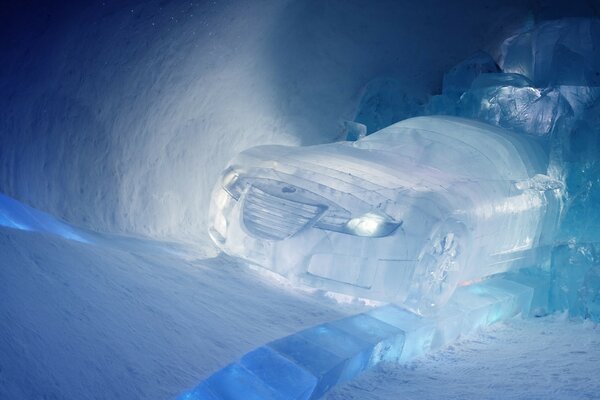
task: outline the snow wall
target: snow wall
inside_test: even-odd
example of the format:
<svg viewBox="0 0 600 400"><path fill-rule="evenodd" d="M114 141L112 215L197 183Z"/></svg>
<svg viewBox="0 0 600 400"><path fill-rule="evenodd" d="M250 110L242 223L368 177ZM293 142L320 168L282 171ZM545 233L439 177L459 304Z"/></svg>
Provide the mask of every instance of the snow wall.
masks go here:
<svg viewBox="0 0 600 400"><path fill-rule="evenodd" d="M408 98L424 103L430 94L439 92L444 71L480 48L493 52L496 43L531 19L593 13L594 2L569 2L568 8L550 2L505 0L447 2L439 0L409 1L332 0L328 1L105 1L89 2L63 2L59 5L32 1L4 7L0 31L3 59L0 69L0 192L73 223L90 229L188 241L206 238L206 215L210 190L228 159L248 146L267 143L304 144L332 141L340 135L342 119L353 119L364 86L376 77L394 77Z"/></svg>

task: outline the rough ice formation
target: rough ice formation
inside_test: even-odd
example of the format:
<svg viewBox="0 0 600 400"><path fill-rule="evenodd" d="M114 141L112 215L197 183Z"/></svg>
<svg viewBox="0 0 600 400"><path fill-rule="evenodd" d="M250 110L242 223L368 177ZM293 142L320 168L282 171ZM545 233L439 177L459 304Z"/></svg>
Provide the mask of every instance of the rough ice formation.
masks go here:
<svg viewBox="0 0 600 400"><path fill-rule="evenodd" d="M588 318L600 323L600 243L582 243L572 242L567 244L557 246L553 251L552 266L552 278L554 283L550 295L551 310L568 310L570 315Z"/></svg>
<svg viewBox="0 0 600 400"><path fill-rule="evenodd" d="M459 283L475 280L513 268L530 265L533 260L548 257L558 213L557 186L546 175L548 163L547 156L537 140L474 121L452 117L437 116L408 119L357 141L305 147L259 146L243 152L233 160L215 187L210 214L210 231L215 243L228 253L309 285L347 294L405 304L421 313L444 304Z"/></svg>
<svg viewBox="0 0 600 400"><path fill-rule="evenodd" d="M566 19L546 22L506 39L502 47L500 65L504 73L500 74L481 75L478 80L491 78L508 81L485 93L481 91L482 85L475 82L461 98L455 114L468 115L521 132L539 135L552 134L549 140L554 174L562 179L563 191L561 221L550 267L536 259L539 271L519 274L521 279L549 277L547 300L539 302L539 311L568 310L571 315L600 320L600 264L598 253L600 242L600 146L600 22L596 19ZM546 187L555 185L555 180L540 180L531 184ZM500 112L485 114L489 110L500 110ZM501 101L498 95L505 95L505 100ZM505 118L493 118L498 115Z"/></svg>
<svg viewBox="0 0 600 400"><path fill-rule="evenodd" d="M542 136L546 136L554 133L567 123L573 112L569 104L558 90L550 88L546 89L539 89L532 86L525 77L515 74L499 73L501 74L483 74L474 80L469 90L461 97L458 107L458 115L476 119L519 132Z"/></svg>
<svg viewBox="0 0 600 400"><path fill-rule="evenodd" d="M589 109L575 125L573 129L563 135L560 145L561 152L560 157L566 184L566 193L560 231L559 242L553 253L552 270L553 285L550 300L551 309L568 311L571 315L588 318L600 323L600 211L598 206L600 202L600 104L593 108Z"/></svg>
<svg viewBox="0 0 600 400"><path fill-rule="evenodd" d="M507 39L502 45L500 65L503 71L522 74L532 80L535 86L541 88L554 87L561 92L569 102L574 111L578 114L595 103L600 97L600 38L600 21L596 19L565 19L556 21L550 21L539 24L532 29L515 35Z"/></svg>

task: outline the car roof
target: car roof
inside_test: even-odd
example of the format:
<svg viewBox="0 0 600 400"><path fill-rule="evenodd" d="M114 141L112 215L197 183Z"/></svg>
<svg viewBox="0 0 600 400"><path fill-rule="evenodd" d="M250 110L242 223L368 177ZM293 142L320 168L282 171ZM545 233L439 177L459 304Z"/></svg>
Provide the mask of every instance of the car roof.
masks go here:
<svg viewBox="0 0 600 400"><path fill-rule="evenodd" d="M448 116L427 116L407 119L376 132L354 143L354 147L362 149L380 151L412 159L419 165L424 165L459 175L480 178L518 180L527 179L538 173L546 174L548 165L547 154L537 139L525 134L514 133L491 125L467 119Z"/></svg>

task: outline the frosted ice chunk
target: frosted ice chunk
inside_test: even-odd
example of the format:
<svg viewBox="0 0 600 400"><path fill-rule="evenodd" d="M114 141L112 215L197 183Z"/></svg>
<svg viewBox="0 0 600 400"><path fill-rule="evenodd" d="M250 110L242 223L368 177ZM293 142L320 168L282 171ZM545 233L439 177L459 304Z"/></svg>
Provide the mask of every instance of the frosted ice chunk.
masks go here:
<svg viewBox="0 0 600 400"><path fill-rule="evenodd" d="M311 393L312 398L317 398L337 384L351 379L364 370L382 361L398 361L401 353L404 341L404 332L367 315L360 314L304 330L293 335L269 343L267 347L292 361L299 367L309 372L315 378L314 382L309 377L303 377L303 383L302 388L309 388L314 384L314 389ZM296 371L294 366L280 367L280 371L289 370ZM264 380L268 383L277 377L273 375ZM283 388L277 387L278 391L283 393ZM248 368L254 371L256 367ZM246 364L243 358L242 364Z"/></svg>
<svg viewBox="0 0 600 400"><path fill-rule="evenodd" d="M500 66L504 72L512 72L524 75L531 79L536 87L557 87L570 104L577 116L585 109L597 102L600 97L600 31L600 20L594 19L571 18L554 21L547 21L536 26L529 31L517 34L505 40L502 46Z"/></svg>
<svg viewBox="0 0 600 400"><path fill-rule="evenodd" d="M574 239L579 242L587 243L600 242L600 210L598 206L600 202L600 104L585 112L568 135L563 135L560 147L563 151L561 165L566 176L566 184L565 209L562 217L561 240L565 242Z"/></svg>
<svg viewBox="0 0 600 400"><path fill-rule="evenodd" d="M312 394L313 397L317 398L321 396L340 381L350 360L349 356L335 354L324 347L309 340L299 335L293 335L268 343L268 346L310 373L316 378L317 382L316 386Z"/></svg>
<svg viewBox="0 0 600 400"><path fill-rule="evenodd" d="M268 386L255 375L239 364L234 363L216 372L191 391L180 396L177 400L220 400L224 399L231 400L285 400L286 398L281 396Z"/></svg>
<svg viewBox="0 0 600 400"><path fill-rule="evenodd" d="M482 51L478 51L470 57L456 65L445 74L443 80L443 94L459 96L468 90L475 79L481 74L488 73L501 72L495 61L490 55Z"/></svg>
<svg viewBox="0 0 600 400"><path fill-rule="evenodd" d="M528 316L543 316L555 309L550 300L550 294L552 287L552 279L549 266L545 269L539 266L526 268L504 274L503 278L520 284L532 288L533 292L529 314Z"/></svg>
<svg viewBox="0 0 600 400"><path fill-rule="evenodd" d="M313 343L317 344L331 352L347 360L344 370L340 375L339 382L350 380L368 367L373 351L374 346L370 343L353 336L348 333L336 328L330 324L324 324L299 332L297 335Z"/></svg>
<svg viewBox="0 0 600 400"><path fill-rule="evenodd" d="M362 341L370 344L373 348L369 363L374 365L382 361L397 362L400 358L402 352L404 341L404 332L401 330L383 322L366 314L360 314L332 322L328 324Z"/></svg>
<svg viewBox="0 0 600 400"><path fill-rule="evenodd" d="M547 136L562 129L572 115L571 107L558 90L552 89L542 90L529 86L524 86L526 81L512 75L507 77L506 74L488 74L477 78L473 83L473 88L463 95L460 101L459 110L459 115L476 119L519 132L523 132L540 136Z"/></svg>
<svg viewBox="0 0 600 400"><path fill-rule="evenodd" d="M372 317L378 319L403 331L405 336L402 354L399 361L405 361L425 354L431 349L432 343L436 330L435 322L431 319L426 318L394 305L387 305L387 306L375 308L367 313Z"/></svg>
<svg viewBox="0 0 600 400"><path fill-rule="evenodd" d="M600 243L572 243L556 247L553 252L552 265L552 290L550 298L552 310L568 310L569 315L590 318L599 322L598 308L600 304Z"/></svg>
<svg viewBox="0 0 600 400"><path fill-rule="evenodd" d="M493 323L502 319L506 319L519 314L526 316L530 314L535 288L528 285L522 284L506 279L495 277L481 282L473 288L476 291L481 290L488 294L497 298L501 303L501 307L502 315L495 315L496 318L489 321L489 323Z"/></svg>
<svg viewBox="0 0 600 400"><path fill-rule="evenodd" d="M307 371L268 347L263 346L247 354L241 359L240 364L272 388L285 399L291 399L304 400L309 399L317 384L317 379Z"/></svg>
<svg viewBox="0 0 600 400"><path fill-rule="evenodd" d="M435 349L446 345L456 340L459 336L468 334L479 328L490 325L501 320L505 320L519 314L529 315L534 289L528 286L497 277L493 277L487 280L458 288L449 301L435 318L436 328L431 347Z"/></svg>

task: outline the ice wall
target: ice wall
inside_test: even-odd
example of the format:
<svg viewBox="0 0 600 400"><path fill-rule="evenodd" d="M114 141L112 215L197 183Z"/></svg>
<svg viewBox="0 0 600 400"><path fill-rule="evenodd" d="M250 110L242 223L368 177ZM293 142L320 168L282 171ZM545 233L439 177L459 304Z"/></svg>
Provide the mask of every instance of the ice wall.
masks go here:
<svg viewBox="0 0 600 400"><path fill-rule="evenodd" d="M528 5L516 0L464 1L462 5L437 0L411 1L231 1L216 2L140 0L110 1L97 2L26 2L6 8L2 25L2 59L0 71L0 192L74 223L94 229L190 240L204 238L209 190L228 159L248 146L267 143L314 143L334 140L341 133L340 120L351 119L365 84L383 75L402 89L402 97L417 102L439 88L442 71L499 37L527 18Z"/></svg>

